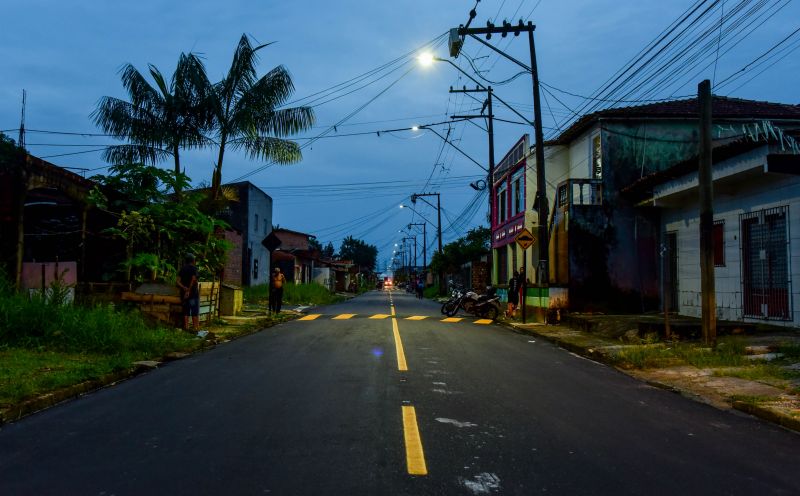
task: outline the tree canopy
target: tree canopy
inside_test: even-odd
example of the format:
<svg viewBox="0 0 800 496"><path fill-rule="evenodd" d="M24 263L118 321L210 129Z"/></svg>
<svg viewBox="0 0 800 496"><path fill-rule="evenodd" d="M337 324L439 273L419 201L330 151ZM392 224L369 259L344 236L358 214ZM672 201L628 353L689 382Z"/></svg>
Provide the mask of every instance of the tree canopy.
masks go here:
<svg viewBox="0 0 800 496"><path fill-rule="evenodd" d="M453 273L459 270L462 265L480 258L480 257L489 253L490 247L490 230L485 227L477 227L467 232L465 236L443 246L441 256L437 251L432 258L431 265L431 269L437 272L441 270L447 273Z"/></svg>
<svg viewBox="0 0 800 496"><path fill-rule="evenodd" d="M339 253L339 257L344 260L351 260L362 268L372 271L376 265L378 251L375 246L368 244L361 240L349 236L342 241Z"/></svg>

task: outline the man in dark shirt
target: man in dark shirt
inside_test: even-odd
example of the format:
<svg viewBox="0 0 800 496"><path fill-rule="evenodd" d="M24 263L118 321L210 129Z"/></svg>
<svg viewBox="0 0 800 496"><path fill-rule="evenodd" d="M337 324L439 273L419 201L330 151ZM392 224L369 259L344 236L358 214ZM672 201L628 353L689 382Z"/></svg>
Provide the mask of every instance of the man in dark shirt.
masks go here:
<svg viewBox="0 0 800 496"><path fill-rule="evenodd" d="M185 264L180 270L178 275L177 284L181 291L181 297L183 306L184 322L184 329L188 330L189 324L189 317L192 317L193 328L195 332L199 331L199 297L198 270L195 264L195 258L193 254L188 253L185 258Z"/></svg>

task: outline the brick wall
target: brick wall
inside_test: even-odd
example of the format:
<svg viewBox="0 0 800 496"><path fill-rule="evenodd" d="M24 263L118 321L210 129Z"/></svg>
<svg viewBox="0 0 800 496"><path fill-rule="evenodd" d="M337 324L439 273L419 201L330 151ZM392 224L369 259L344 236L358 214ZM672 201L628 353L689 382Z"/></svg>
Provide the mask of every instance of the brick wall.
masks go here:
<svg viewBox="0 0 800 496"><path fill-rule="evenodd" d="M234 246L229 252L227 260L223 270L222 282L242 286L242 272L244 249L242 235L236 231L228 230L224 232L224 238Z"/></svg>

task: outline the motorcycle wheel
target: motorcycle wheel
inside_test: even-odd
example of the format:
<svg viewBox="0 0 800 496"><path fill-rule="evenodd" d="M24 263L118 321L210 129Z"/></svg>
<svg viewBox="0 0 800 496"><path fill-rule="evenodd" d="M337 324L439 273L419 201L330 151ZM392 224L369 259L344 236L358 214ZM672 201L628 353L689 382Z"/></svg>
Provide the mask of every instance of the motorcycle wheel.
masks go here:
<svg viewBox="0 0 800 496"><path fill-rule="evenodd" d="M447 317L452 317L457 314L459 309L459 305L457 301L453 306L449 307L448 308L446 314Z"/></svg>
<svg viewBox="0 0 800 496"><path fill-rule="evenodd" d="M497 307L493 306L489 306L485 312L484 313L484 317L492 320L492 322L496 320L499 314Z"/></svg>
<svg viewBox="0 0 800 496"><path fill-rule="evenodd" d="M442 314L446 314L448 305L449 302L444 302L441 308L441 312Z"/></svg>

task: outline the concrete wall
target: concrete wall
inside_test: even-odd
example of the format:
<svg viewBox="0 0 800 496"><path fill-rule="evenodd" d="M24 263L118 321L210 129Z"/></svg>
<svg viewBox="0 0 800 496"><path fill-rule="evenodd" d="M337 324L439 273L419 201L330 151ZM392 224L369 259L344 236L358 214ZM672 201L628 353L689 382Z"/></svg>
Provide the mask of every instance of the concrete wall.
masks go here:
<svg viewBox="0 0 800 496"><path fill-rule="evenodd" d="M740 215L774 207L788 206L789 237L788 242L791 320L769 320L773 324L800 327L800 267L800 177L788 175L764 173L762 168L762 173L744 175L741 180L719 187L715 174L714 221L724 221L724 266L715 268L715 279L717 318L727 320L758 322L764 319L744 318L742 275L742 247ZM701 316L699 244L699 210L695 188L691 188L687 193L675 199L672 206L663 210L665 232L675 232L677 236L678 254L678 310L679 314L697 317ZM730 164L730 160L720 164L715 164L715 171ZM686 182L686 178L681 178L675 182Z"/></svg>

